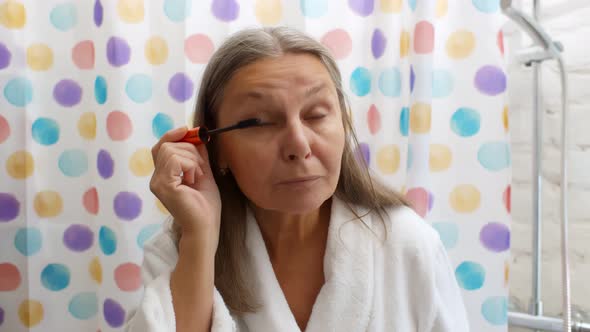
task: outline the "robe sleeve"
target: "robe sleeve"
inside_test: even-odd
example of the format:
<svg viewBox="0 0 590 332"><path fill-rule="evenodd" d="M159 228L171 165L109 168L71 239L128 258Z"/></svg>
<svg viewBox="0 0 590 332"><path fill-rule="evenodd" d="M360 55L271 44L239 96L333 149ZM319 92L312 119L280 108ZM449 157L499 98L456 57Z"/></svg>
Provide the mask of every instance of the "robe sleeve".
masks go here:
<svg viewBox="0 0 590 332"><path fill-rule="evenodd" d="M425 331L434 332L469 332L469 326L465 307L461 293L451 266L450 260L444 247L439 240L434 257L434 280L433 315L431 327Z"/></svg>
<svg viewBox="0 0 590 332"><path fill-rule="evenodd" d="M144 292L138 307L131 311L127 318L124 331L129 332L176 332L176 323L170 287L170 277L178 258L177 251L170 236L165 231L144 245L144 256L141 269L141 275L144 287ZM214 295L211 332L236 332L236 325L218 290L214 288Z"/></svg>

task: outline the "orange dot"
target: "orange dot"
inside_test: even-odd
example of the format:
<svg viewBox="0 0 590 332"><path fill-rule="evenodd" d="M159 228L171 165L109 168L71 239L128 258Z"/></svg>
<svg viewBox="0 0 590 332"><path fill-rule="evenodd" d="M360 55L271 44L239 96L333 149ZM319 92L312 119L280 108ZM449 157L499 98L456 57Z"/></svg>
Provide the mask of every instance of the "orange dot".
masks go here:
<svg viewBox="0 0 590 332"><path fill-rule="evenodd" d="M138 289L142 284L140 272L141 271L140 267L136 264L132 263L125 263L120 265L115 269L114 274L114 278L118 287L123 291L134 291Z"/></svg>
<svg viewBox="0 0 590 332"><path fill-rule="evenodd" d="M0 263L0 291L12 291L16 290L19 286L21 282L21 276L18 268L14 265L10 263Z"/></svg>

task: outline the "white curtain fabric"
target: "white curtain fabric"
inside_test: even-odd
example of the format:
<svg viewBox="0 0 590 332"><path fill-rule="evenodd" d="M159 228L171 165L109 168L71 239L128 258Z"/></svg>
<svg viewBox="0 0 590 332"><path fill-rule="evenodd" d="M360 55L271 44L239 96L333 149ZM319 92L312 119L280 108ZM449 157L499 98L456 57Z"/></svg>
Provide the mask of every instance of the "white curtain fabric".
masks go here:
<svg viewBox="0 0 590 332"><path fill-rule="evenodd" d="M340 67L361 143L359 153L381 179L407 195L417 211L439 232L453 262L474 331L506 331L510 208L510 160L502 37L500 30L503 23L498 0L208 0L138 0L28 1L2 0L0 10L0 331L120 331L127 312L139 302L142 292L139 270L144 242L157 231L168 213L147 188L153 167L149 148L168 130L188 123L202 72L210 56L228 35L248 26L288 25L305 31L331 49Z"/></svg>

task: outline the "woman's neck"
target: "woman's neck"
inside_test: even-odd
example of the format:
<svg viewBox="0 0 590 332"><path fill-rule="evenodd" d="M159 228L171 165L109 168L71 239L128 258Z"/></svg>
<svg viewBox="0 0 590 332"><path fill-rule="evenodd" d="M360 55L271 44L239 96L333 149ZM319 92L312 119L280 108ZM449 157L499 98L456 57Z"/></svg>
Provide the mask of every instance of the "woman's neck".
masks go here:
<svg viewBox="0 0 590 332"><path fill-rule="evenodd" d="M331 199L329 199L318 208L305 214L291 214L285 213L253 207L254 215L258 224L270 258L273 262L277 260L287 259L298 252L303 248L308 249L319 246L324 247L327 236L328 229L331 211Z"/></svg>

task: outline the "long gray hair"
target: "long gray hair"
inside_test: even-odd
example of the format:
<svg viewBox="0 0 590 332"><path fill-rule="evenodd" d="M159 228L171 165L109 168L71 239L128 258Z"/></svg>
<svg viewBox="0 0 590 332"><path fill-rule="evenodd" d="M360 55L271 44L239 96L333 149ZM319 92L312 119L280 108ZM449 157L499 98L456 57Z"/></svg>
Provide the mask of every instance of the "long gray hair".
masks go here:
<svg viewBox="0 0 590 332"><path fill-rule="evenodd" d="M335 195L350 206L357 204L377 213L383 219L386 207L408 206L407 201L399 194L371 178L368 168L363 159L356 156L355 152L358 148L358 142L352 126L350 111L342 86L341 76L336 63L329 50L316 40L294 29L283 27L249 29L238 32L225 41L211 58L203 75L194 113L193 126L217 127L216 115L222 100L225 87L239 69L264 58L279 57L287 53L296 54L306 53L316 56L326 68L337 91L346 137L341 166L341 171ZM233 177L221 173L218 163L218 148L214 140L208 146L208 152L213 174L220 191L222 203L220 238L215 260L215 285L222 295L228 307L233 313L251 312L257 310L256 298L246 280L245 251L245 226L246 208L248 200L240 190ZM182 235L182 229L173 222L172 232L177 242Z"/></svg>

